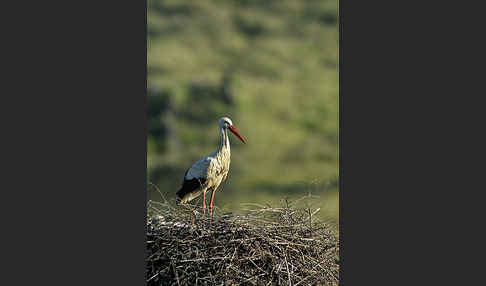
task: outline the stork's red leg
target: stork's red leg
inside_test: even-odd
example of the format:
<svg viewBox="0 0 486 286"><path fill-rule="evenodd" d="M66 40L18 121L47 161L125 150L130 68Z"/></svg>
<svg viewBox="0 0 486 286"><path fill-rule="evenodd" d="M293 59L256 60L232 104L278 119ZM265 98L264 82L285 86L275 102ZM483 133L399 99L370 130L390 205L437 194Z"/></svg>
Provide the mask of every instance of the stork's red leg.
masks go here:
<svg viewBox="0 0 486 286"><path fill-rule="evenodd" d="M203 214L205 214L206 207L205 200L205 193L203 190L203 197L202 206Z"/></svg>
<svg viewBox="0 0 486 286"><path fill-rule="evenodd" d="M209 208L211 213L212 213L213 209L213 204L215 191L213 188L212 191L210 202Z"/></svg>
<svg viewBox="0 0 486 286"><path fill-rule="evenodd" d="M213 209L213 204L215 191L216 190L212 189L212 194L211 196L209 208L212 209Z"/></svg>

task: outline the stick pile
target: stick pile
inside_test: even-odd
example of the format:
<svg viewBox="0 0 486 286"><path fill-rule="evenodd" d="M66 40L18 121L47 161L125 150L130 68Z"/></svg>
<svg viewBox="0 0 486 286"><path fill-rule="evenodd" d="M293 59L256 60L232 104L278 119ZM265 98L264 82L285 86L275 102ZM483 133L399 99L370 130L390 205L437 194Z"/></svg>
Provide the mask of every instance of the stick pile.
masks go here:
<svg viewBox="0 0 486 286"><path fill-rule="evenodd" d="M338 238L332 233L331 226L318 221L313 215L319 210L303 209L292 209L287 206L280 208L263 208L251 211L244 215L221 214L217 209L212 219L202 215L200 209L191 205L178 206L173 202L158 202L150 201L148 205L147 232L147 258L146 265L148 285L323 285L338 285L339 276L339 255Z"/></svg>

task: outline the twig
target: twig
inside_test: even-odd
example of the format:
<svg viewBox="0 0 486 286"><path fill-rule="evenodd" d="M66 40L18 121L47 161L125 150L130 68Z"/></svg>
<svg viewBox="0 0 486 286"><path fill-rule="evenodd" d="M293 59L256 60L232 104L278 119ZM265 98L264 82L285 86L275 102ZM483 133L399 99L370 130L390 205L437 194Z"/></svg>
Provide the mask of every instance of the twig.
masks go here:
<svg viewBox="0 0 486 286"><path fill-rule="evenodd" d="M151 280L160 274L160 272L157 272L157 273L148 279L147 282L151 281Z"/></svg>
<svg viewBox="0 0 486 286"><path fill-rule="evenodd" d="M287 253L285 253L285 257L284 255L286 266L288 276L289 286L293 285L292 284L292 283L289 270L288 266L287 257Z"/></svg>

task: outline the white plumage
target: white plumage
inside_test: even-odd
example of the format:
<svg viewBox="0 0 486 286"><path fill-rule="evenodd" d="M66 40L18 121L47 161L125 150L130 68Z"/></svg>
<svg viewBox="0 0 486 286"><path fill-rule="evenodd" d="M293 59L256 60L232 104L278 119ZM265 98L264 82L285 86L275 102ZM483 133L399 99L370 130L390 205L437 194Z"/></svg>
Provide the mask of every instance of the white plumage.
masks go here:
<svg viewBox="0 0 486 286"><path fill-rule="evenodd" d="M244 139L239 134L233 125L232 121L227 117L222 117L218 122L221 138L220 147L214 152L194 163L186 172L182 187L176 194L181 198L181 203L185 203L197 197L202 193L203 195L203 211L205 211L205 193L210 190L212 191L211 199L209 207L211 211L213 207L214 193L219 186L227 177L229 171L230 161L230 145L227 131L229 130L237 136L242 142L246 143Z"/></svg>

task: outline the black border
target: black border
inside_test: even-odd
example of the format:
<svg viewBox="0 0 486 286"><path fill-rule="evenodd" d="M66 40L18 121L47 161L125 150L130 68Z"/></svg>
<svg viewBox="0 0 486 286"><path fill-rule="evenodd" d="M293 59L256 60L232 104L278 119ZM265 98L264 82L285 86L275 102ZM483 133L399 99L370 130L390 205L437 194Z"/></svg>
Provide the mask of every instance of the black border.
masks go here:
<svg viewBox="0 0 486 286"><path fill-rule="evenodd" d="M8 58L2 62L5 77L2 83L2 94L7 101L3 105L7 117L3 120L10 128L2 128L2 143L10 145L4 148L2 185L2 208L5 212L3 217L2 256L7 266L2 273L2 285L58 284L63 285L144 285L146 244L145 234L146 188L146 1L105 2L95 1L80 1L71 3L10 3L19 6L2 9L13 18L6 21L9 33L2 33L3 46L9 49L2 54Z"/></svg>

